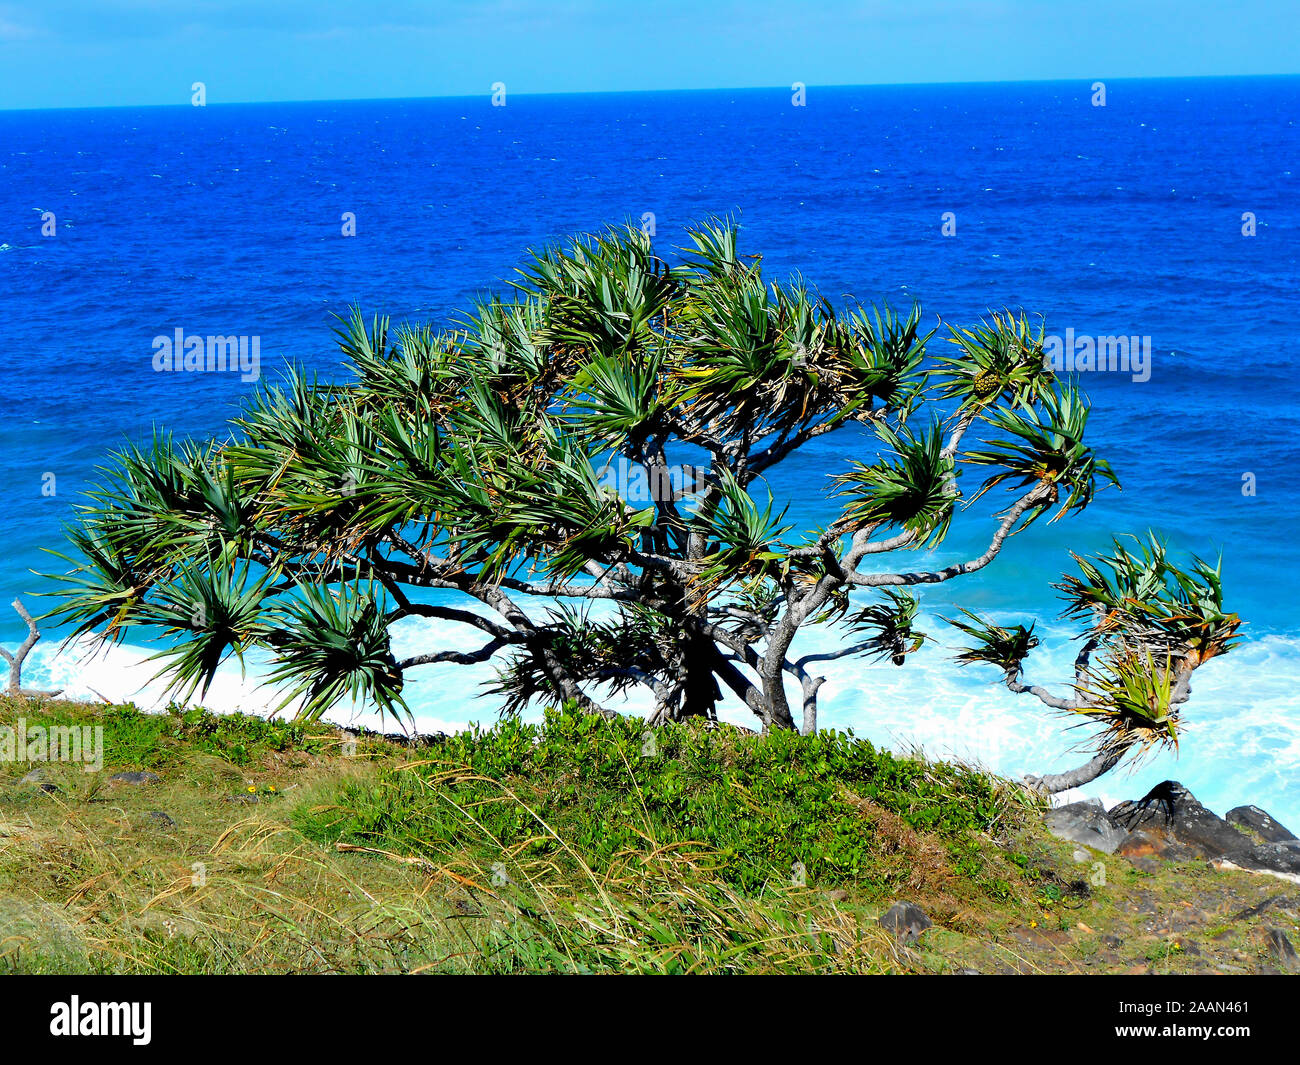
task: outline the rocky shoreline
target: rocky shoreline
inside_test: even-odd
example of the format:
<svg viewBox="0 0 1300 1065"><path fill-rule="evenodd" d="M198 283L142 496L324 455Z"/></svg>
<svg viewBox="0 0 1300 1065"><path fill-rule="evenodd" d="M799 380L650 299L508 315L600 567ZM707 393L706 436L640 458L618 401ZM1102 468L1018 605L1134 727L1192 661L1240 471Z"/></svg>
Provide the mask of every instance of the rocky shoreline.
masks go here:
<svg viewBox="0 0 1300 1065"><path fill-rule="evenodd" d="M1046 826L1054 836L1101 852L1125 857L1140 867L1158 860L1173 861L1204 860L1218 867L1268 874L1300 884L1300 839L1259 806L1238 806L1221 817L1204 807L1186 787L1176 781L1164 781L1138 800L1124 801L1107 810L1099 800L1081 801L1055 808L1045 815Z"/></svg>

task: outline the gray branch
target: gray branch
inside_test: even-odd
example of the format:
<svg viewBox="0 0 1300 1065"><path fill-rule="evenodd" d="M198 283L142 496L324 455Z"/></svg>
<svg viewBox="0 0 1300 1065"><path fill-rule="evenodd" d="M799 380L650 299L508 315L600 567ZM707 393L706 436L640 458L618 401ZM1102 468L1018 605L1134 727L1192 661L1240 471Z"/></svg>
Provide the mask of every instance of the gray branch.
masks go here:
<svg viewBox="0 0 1300 1065"><path fill-rule="evenodd" d="M1016 502L1004 515L985 552L979 557L934 571L899 574L864 574L853 572L846 574L850 583L862 587L905 586L943 582L984 568L998 555L1004 543L1023 514L1032 507L1048 501L1051 496L1052 486L1041 481Z"/></svg>
<svg viewBox="0 0 1300 1065"><path fill-rule="evenodd" d="M1096 755L1085 764L1069 771L1038 777L1030 776L1025 779L1030 786L1047 794L1054 794L1082 786L1098 778L1115 767L1122 758L1127 748L1119 747L1104 750Z"/></svg>
<svg viewBox="0 0 1300 1065"><path fill-rule="evenodd" d="M1078 702L1074 700L1064 699L1054 695L1045 688L1035 685L1026 685L1019 681L1013 672L1007 671L1005 679L1007 688L1014 693L1033 695L1046 705L1054 709L1072 711L1078 709Z"/></svg>
<svg viewBox="0 0 1300 1065"><path fill-rule="evenodd" d="M525 635L517 633L513 633L495 638L474 652L442 651L413 656L397 663L397 668L402 671L421 665L445 663L462 664L475 664L487 661L499 650L508 644L523 642Z"/></svg>
<svg viewBox="0 0 1300 1065"><path fill-rule="evenodd" d="M9 663L10 671L7 691L8 695L21 695L33 697L53 697L61 694L61 690L50 691L24 690L21 683L21 676L23 665L27 656L41 637L35 621L18 597L11 605L28 627L28 634L16 651L12 653L0 646L0 655Z"/></svg>

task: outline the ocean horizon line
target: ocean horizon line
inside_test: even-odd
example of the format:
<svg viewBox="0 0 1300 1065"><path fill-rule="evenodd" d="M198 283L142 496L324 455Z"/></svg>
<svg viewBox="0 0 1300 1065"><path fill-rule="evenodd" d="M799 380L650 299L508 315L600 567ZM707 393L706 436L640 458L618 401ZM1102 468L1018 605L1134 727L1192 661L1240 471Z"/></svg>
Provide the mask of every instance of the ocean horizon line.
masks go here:
<svg viewBox="0 0 1300 1065"><path fill-rule="evenodd" d="M828 83L796 82L810 89L836 91L862 89L902 89L1043 86L1080 84L1092 82L1158 84L1162 83L1249 82L1300 80L1300 71L1260 74L1242 74L1123 76L1095 74L1055 78L945 81ZM790 93L790 86L783 84L680 88L612 89L531 92L510 89L509 97L533 99L612 97L628 96L655 97L740 93ZM237 100L206 102L202 108L282 106L287 105L401 103L492 99L492 90L490 85L481 92L408 96L316 97L268 100ZM0 107L0 114L127 111L193 109L195 105L189 102L173 103L139 103L86 106L26 107Z"/></svg>

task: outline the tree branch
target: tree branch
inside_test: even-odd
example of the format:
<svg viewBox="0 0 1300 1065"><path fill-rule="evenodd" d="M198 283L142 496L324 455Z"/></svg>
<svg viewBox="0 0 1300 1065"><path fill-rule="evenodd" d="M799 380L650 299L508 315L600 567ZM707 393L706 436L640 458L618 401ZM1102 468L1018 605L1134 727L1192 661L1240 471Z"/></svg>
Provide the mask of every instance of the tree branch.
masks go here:
<svg viewBox="0 0 1300 1065"><path fill-rule="evenodd" d="M526 638L521 634L515 633L508 636L495 638L474 652L443 651L414 656L403 660L397 663L397 668L404 672L408 669L416 666L441 663L470 664L482 663L490 659L501 648L512 643L520 643Z"/></svg>
<svg viewBox="0 0 1300 1065"><path fill-rule="evenodd" d="M1083 765L1066 772L1038 777L1030 776L1025 779L1030 786L1049 794L1054 794L1084 785L1098 778L1116 766L1128 748L1121 747L1108 749L1099 753Z"/></svg>
<svg viewBox="0 0 1300 1065"><path fill-rule="evenodd" d="M1045 482L1039 482L1027 493L1005 514L986 551L979 557L935 571L900 574L862 574L850 571L847 575L848 582L860 587L905 586L928 583L937 583L980 570L989 564L997 555L1020 517L1032 507L1049 500L1053 486Z"/></svg>
<svg viewBox="0 0 1300 1065"><path fill-rule="evenodd" d="M1046 689L1040 686L1026 686L1018 680L1013 672L1008 671L1005 676L1005 684L1012 693L1033 695L1046 705L1055 709L1067 711L1072 711L1078 709L1078 704L1076 700L1063 699L1054 695Z"/></svg>
<svg viewBox="0 0 1300 1065"><path fill-rule="evenodd" d="M10 665L9 681L7 693L11 695L23 695L35 697L53 697L61 694L61 690L50 691L22 690L21 677L23 665L28 654L39 640L41 635L36 623L19 598L15 598L11 605L28 627L28 634L16 651L12 653L0 646L0 654Z"/></svg>

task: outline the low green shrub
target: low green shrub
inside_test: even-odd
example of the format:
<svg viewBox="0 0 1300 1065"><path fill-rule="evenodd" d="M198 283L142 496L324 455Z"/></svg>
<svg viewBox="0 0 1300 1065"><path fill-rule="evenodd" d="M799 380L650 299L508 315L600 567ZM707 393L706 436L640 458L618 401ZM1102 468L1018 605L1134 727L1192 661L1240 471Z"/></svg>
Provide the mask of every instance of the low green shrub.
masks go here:
<svg viewBox="0 0 1300 1065"><path fill-rule="evenodd" d="M942 841L964 872L996 894L1003 889L996 877L987 876L978 839L1004 831L1022 809L1019 799L996 779L970 769L898 756L844 732L752 734L694 721L648 729L642 721L549 711L539 726L507 720L492 728L442 738L371 783L347 782L329 802L301 809L297 824L310 838L423 857L439 864L460 853L552 859L572 870L583 862L598 874L657 848L691 846L709 858L719 879L743 891L756 891L774 878L829 885L878 883L883 889L902 872L887 860L896 847L894 821ZM889 841L880 839L882 818L891 820Z"/></svg>

